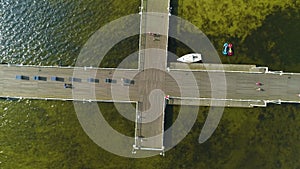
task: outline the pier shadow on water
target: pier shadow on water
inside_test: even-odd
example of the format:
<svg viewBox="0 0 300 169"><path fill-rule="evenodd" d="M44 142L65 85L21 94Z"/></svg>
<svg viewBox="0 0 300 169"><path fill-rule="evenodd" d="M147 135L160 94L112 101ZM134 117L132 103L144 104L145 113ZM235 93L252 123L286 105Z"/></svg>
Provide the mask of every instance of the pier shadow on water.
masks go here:
<svg viewBox="0 0 300 169"><path fill-rule="evenodd" d="M166 131L171 128L174 122L177 118L178 116L178 112L176 110L180 109L180 106L176 106L176 107L172 105L166 105L165 111L164 124L164 130ZM165 133L164 138L164 145L166 149L167 149L172 146L172 131Z"/></svg>

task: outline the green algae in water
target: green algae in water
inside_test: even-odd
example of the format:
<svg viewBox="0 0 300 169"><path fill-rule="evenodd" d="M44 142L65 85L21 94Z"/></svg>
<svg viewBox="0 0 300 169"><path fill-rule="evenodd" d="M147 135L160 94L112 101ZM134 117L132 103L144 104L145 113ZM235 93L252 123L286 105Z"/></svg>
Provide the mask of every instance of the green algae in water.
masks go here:
<svg viewBox="0 0 300 169"><path fill-rule="evenodd" d="M129 168L166 169L170 168L179 169L186 168L190 169L199 168L222 169L243 168L247 169L260 168L268 169L281 168L299 168L299 148L300 109L299 105L270 105L266 108L255 108L251 109L237 108L229 108L225 110L221 123L211 138L203 144L198 144L198 137L207 115L209 108L201 107L199 112L198 119L189 135L178 145L173 149L166 153L166 157L157 156L145 159L129 159L116 156L104 150L93 143L83 131L77 119L72 102L40 101L20 100L22 101L1 101L0 108L0 168L82 168ZM299 11L291 12L293 10L287 9L274 14L262 22L262 26L249 34L243 43L242 38L236 37L231 39L236 46L236 51L238 55L226 60L228 58L222 58L224 62L235 63L251 63L294 71L300 71L297 62L298 42L299 34L290 33L298 30ZM60 59L67 65L74 65L79 49L92 34L96 30L109 21L130 13L137 13L140 1L122 1L118 0L98 1L53 1L52 5L68 4L72 10L66 16L84 16L88 19L78 21L76 17L72 18L54 32L66 31L66 34L54 41L59 44L61 41L72 46L75 50L55 48L59 54L50 56L46 61L42 61L44 65L53 65ZM133 135L132 123L117 116L112 105L101 105L106 118L115 120L112 127L127 135ZM269 46L273 47L272 43L264 42L268 36L282 52L277 60L271 63L272 53L262 51ZM212 31L210 36L215 46L220 47L220 40L226 40L228 36L217 35L218 29ZM187 10L188 7L179 5L178 10ZM281 63L285 55L289 55L290 59ZM172 118L176 118L177 108L174 108ZM190 12L201 11L201 5ZM25 57L24 63L31 63L30 58ZM276 32L283 32L285 36L276 36ZM261 48L254 45L259 45L256 40L263 44ZM32 64L39 64L40 60L36 59ZM193 15L185 14L188 20ZM293 48L286 50L289 43ZM253 49L257 49L258 53L252 53ZM44 51L46 55L52 52ZM76 27L71 27L73 22ZM67 35L72 35L69 40ZM207 16L209 22L211 16ZM275 29L270 25L276 25ZM259 55L261 51L265 55ZM21 60L14 60L18 63Z"/></svg>

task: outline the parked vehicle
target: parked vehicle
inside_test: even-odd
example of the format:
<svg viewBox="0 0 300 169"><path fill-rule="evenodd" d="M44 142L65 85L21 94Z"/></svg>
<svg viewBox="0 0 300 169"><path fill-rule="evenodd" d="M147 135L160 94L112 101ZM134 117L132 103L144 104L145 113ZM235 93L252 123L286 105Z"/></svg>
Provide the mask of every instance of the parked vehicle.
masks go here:
<svg viewBox="0 0 300 169"><path fill-rule="evenodd" d="M228 43L224 43L222 53L223 55L227 55L228 53Z"/></svg>
<svg viewBox="0 0 300 169"><path fill-rule="evenodd" d="M228 46L228 56L232 56L233 54L233 44L229 43Z"/></svg>

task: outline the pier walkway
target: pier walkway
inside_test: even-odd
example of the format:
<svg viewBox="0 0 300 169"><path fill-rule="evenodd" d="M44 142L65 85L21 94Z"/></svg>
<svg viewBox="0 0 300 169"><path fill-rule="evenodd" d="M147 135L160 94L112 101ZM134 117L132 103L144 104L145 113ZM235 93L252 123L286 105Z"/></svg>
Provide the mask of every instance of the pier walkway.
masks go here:
<svg viewBox="0 0 300 169"><path fill-rule="evenodd" d="M227 107L251 107L258 106L265 107L269 103L281 104L282 103L300 103L300 73L286 73L279 71L269 71L267 67L257 67L254 65L233 65L199 64L167 63L169 16L169 10L170 0L142 0L141 15L139 55L139 64L138 69L134 70L124 69L112 69L85 67L49 67L14 65L0 65L0 97L7 98L41 99L46 100L67 100L86 101L109 102L121 102L136 103L137 108L136 116L135 139L133 144L134 152L137 150L152 150L164 152L164 124L165 108L166 104L177 105L216 106L224 105ZM217 77L222 74L225 74L226 81L226 88L211 87L211 80L208 73ZM219 97L211 93L223 93L226 92L226 98ZM124 78L134 80L132 84L124 84ZM192 77L196 79L196 84L192 83ZM185 89L184 93L180 93L180 89ZM170 96L167 101L164 97L168 95ZM194 94L200 92L200 97ZM259 85L255 84L258 82L262 83ZM168 69L166 65L170 65Z"/></svg>
<svg viewBox="0 0 300 169"><path fill-rule="evenodd" d="M150 0L144 1L142 0L142 5L140 14L141 16L139 54L139 70L141 71L138 82L144 85L139 85L138 92L139 97L138 100L138 111L136 117L135 142L134 147L135 150L151 150L164 151L163 138L164 140L164 112L166 103L164 98L165 84L165 72L167 65L168 41L169 17L169 9L170 1L166 0L162 1L158 0Z"/></svg>
<svg viewBox="0 0 300 169"><path fill-rule="evenodd" d="M191 64L195 67L191 70L181 69L170 69L169 72L153 69L149 69L142 71L137 70L113 69L104 69L85 67L81 68L63 67L47 67L31 66L9 65L0 65L0 97L5 98L41 99L46 100L69 100L86 101L109 102L128 102L137 103L138 109L136 116L136 137L134 145L134 150L151 150L164 151L163 137L164 121L164 112L165 104L178 105L217 106L224 103L226 107L253 107L257 106L264 107L269 103L279 104L284 103L300 103L300 73L271 72L266 68L262 68L246 65L227 65L224 71L226 76L227 84L226 90L227 94L226 98L211 98L211 92L224 92L217 88L211 89L211 85L208 73L219 74L218 65L205 66L210 70L202 70L203 64ZM129 86L124 86L121 78L128 78L134 80L134 84ZM189 79L193 75L196 79L197 85L192 84ZM196 89L200 93L200 97L195 99L194 95ZM256 82L261 82L261 91L257 90ZM73 88L65 88L64 83L71 84ZM106 83L107 78L114 79L113 83ZM179 88L185 88L185 94L180 93ZM171 98L167 101L163 98L168 94ZM17 79L16 76L21 76L25 79ZM180 79L180 84L173 78ZM76 68L77 74L73 73Z"/></svg>

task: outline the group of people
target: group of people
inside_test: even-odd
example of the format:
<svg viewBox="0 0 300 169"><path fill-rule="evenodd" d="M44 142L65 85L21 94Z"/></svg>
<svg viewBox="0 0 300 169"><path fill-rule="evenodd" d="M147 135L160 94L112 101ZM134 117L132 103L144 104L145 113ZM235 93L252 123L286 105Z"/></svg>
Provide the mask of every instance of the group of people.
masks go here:
<svg viewBox="0 0 300 169"><path fill-rule="evenodd" d="M74 87L72 86L74 85L70 84L65 83L64 86L64 88L71 88L72 89Z"/></svg>
<svg viewBox="0 0 300 169"><path fill-rule="evenodd" d="M260 82L256 82L256 86L257 86L259 87L255 90L259 91L263 91L265 90L260 87L264 84Z"/></svg>
<svg viewBox="0 0 300 169"><path fill-rule="evenodd" d="M260 87L264 84L260 82L256 82L257 89L255 90L260 91L264 91L264 89ZM298 95L298 97L300 97L300 93L296 95Z"/></svg>

